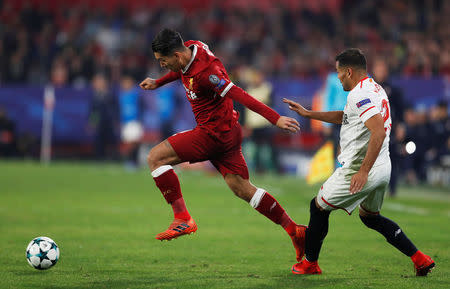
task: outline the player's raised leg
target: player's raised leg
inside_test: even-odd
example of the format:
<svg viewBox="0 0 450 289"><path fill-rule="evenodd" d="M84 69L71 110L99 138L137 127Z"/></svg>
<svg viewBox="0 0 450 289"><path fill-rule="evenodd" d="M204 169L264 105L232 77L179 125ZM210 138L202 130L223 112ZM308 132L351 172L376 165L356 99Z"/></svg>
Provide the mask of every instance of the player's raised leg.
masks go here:
<svg viewBox="0 0 450 289"><path fill-rule="evenodd" d="M298 261L303 257L304 251L305 230L307 226L301 225L297 225L290 217L276 199L265 190L254 186L248 179L244 179L242 176L233 174L226 174L224 178L226 182L235 195L247 202L260 213L268 218L275 223L282 226L292 239L296 252Z"/></svg>
<svg viewBox="0 0 450 289"><path fill-rule="evenodd" d="M172 207L174 214L174 220L167 230L157 235L155 239L162 240L170 240L177 237L195 232L197 227L194 221L191 217L187 209L182 195L179 181L177 176L172 167L172 166L181 162L181 161L167 139L151 149L147 158L148 164L156 184L165 199Z"/></svg>
<svg viewBox="0 0 450 289"><path fill-rule="evenodd" d="M379 212L370 212L360 207L359 213L361 221L369 228L375 230L384 236L388 242L408 257L410 257L414 264L417 277L418 276L426 276L431 270L435 266L435 262L428 256L419 251L402 230L395 222L379 214Z"/></svg>
<svg viewBox="0 0 450 289"><path fill-rule="evenodd" d="M321 274L321 270L318 264L318 259L321 248L324 240L328 232L329 220L330 211L322 209L317 203L315 198L313 198L310 203L310 220L305 235L305 259L296 264L292 268L292 273L297 274Z"/></svg>

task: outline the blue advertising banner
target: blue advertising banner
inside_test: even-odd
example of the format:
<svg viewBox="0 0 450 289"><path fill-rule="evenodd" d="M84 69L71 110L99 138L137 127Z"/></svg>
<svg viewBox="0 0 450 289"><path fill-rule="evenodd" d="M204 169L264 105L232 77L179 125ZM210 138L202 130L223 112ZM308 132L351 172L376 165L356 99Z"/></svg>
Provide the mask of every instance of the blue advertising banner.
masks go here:
<svg viewBox="0 0 450 289"><path fill-rule="evenodd" d="M91 91L88 87L84 89L66 88L57 88L55 91L56 103L54 111L53 128L53 143L66 143L83 144L92 142L92 136L89 132L88 123L91 98ZM178 131L192 128L195 124L189 103L185 98L183 88L179 85L170 85L158 91L148 92L142 92L142 114L141 119L146 130L158 130L165 118L173 119L174 130ZM16 130L18 134L28 133L40 139L42 123L44 87L22 86L5 86L0 88L0 107L7 111L7 115L16 123ZM391 82L403 90L405 100L413 107L420 105L429 107L441 100L450 100L450 83L442 78L429 79L407 78L398 78ZM301 103L307 107L311 107L313 96L319 93L325 84L323 79L300 80L283 80L272 80L274 91L273 108L281 114L295 117L296 116L282 101L282 97L290 98Z"/></svg>

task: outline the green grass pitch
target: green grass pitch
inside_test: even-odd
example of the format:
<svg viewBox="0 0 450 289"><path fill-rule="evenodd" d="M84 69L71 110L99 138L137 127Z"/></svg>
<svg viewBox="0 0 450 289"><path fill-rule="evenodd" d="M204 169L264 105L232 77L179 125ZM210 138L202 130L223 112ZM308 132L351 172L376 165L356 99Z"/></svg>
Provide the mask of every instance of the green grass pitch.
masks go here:
<svg viewBox="0 0 450 289"><path fill-rule="evenodd" d="M351 217L342 211L332 212L328 237L324 243L319 262L324 273L320 276L298 276L291 274L290 269L295 262L295 253L290 240L283 230L258 213L246 203L233 195L219 175L200 172L179 172L183 193L190 212L199 226L197 233L168 242L157 241L153 237L168 226L172 219L172 212L155 186L148 169L129 174L120 165L104 165L73 163L56 163L46 167L32 162L8 162L0 159L0 235L1 239L0 262L0 288L413 288L450 288L450 224L450 193L448 188L435 189L426 187L401 188L399 198L386 199L382 213L396 221L421 250L433 257L438 265L427 278L414 277L412 261L393 248L377 233L364 227L355 211ZM309 201L316 193L319 186L309 187L300 179L284 176L253 176L252 182L273 194L297 223L306 223L309 218ZM61 251L60 260L53 269L39 272L28 265L25 256L26 244L36 236L47 236L55 240Z"/></svg>

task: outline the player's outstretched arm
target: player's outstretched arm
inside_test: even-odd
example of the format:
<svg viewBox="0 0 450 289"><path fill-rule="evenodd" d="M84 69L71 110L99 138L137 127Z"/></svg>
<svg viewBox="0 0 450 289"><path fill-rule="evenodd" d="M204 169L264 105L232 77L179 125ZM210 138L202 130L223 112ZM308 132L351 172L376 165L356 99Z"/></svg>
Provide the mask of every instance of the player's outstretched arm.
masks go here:
<svg viewBox="0 0 450 289"><path fill-rule="evenodd" d="M289 109L296 112L301 116L312 119L314 119L330 123L341 124L342 122L343 115L343 111L318 112L314 111L308 110L298 103L288 99L284 98L283 102L288 104L289 105Z"/></svg>
<svg viewBox="0 0 450 289"><path fill-rule="evenodd" d="M147 90L153 90L166 84L176 80L180 78L181 76L181 72L173 72L171 71L162 77L158 79L147 78L140 83L139 85L142 89Z"/></svg>
<svg viewBox="0 0 450 289"><path fill-rule="evenodd" d="M280 116L277 112L268 106L253 97L241 88L237 86L233 85L230 89L227 95L234 100L235 100L242 104L251 110L259 114L265 118L274 125L288 132L296 133L300 129L298 121L292 118L284 116Z"/></svg>
<svg viewBox="0 0 450 289"><path fill-rule="evenodd" d="M139 85L142 89L147 90L153 90L159 87L157 84L155 79L149 78L147 78L143 80Z"/></svg>
<svg viewBox="0 0 450 289"><path fill-rule="evenodd" d="M286 132L290 132L295 133L300 129L299 124L297 120L289 117L284 116L280 116L276 124L277 127L286 131Z"/></svg>

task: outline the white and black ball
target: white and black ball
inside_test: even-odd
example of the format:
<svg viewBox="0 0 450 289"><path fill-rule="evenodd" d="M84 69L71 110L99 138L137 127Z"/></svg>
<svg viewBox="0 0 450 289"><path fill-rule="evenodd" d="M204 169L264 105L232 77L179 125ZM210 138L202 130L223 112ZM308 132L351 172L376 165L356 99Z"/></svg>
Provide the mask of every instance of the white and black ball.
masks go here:
<svg viewBox="0 0 450 289"><path fill-rule="evenodd" d="M48 269L52 267L56 264L59 259L60 252L58 247L56 243L51 239L47 237L37 237L32 240L28 245L26 251L26 255L28 263L35 269L43 270Z"/></svg>

